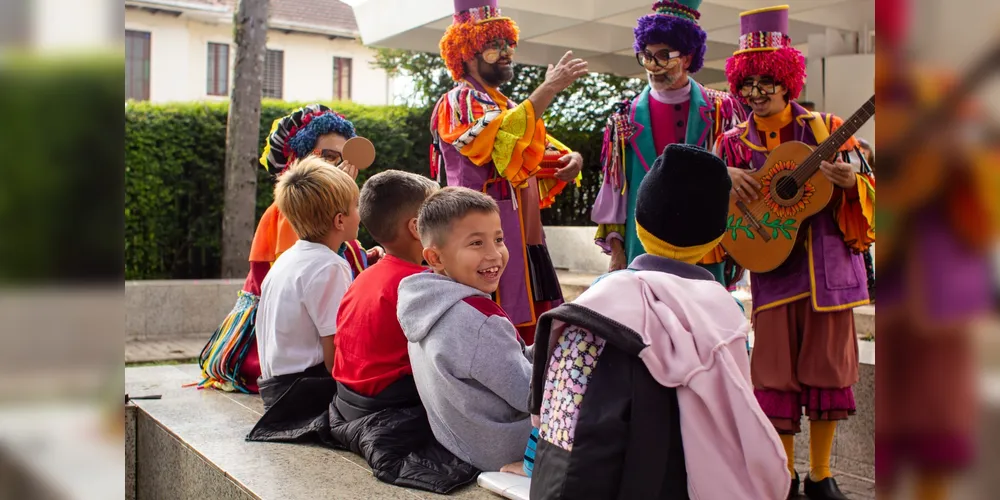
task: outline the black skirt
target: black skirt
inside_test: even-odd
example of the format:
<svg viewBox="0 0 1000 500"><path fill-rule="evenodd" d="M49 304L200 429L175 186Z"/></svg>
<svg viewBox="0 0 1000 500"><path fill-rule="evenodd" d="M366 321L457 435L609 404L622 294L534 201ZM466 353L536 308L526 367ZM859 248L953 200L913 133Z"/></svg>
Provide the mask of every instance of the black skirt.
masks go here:
<svg viewBox="0 0 1000 500"><path fill-rule="evenodd" d="M561 300L562 294L557 275L546 246L542 245L527 245L528 266L534 302Z"/></svg>

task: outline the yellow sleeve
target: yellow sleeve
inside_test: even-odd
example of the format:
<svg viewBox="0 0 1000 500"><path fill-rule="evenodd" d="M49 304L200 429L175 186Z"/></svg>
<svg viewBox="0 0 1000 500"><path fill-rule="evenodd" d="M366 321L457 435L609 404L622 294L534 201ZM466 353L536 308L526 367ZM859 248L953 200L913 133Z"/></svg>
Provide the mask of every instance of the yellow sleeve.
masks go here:
<svg viewBox="0 0 1000 500"><path fill-rule="evenodd" d="M510 109L502 110L487 94L470 89L458 88L448 94L438 115L437 129L441 140L451 144L474 163L481 166L492 160L498 173L516 186L523 186L531 175L537 172L544 153L546 136L544 123L536 118L532 103L526 101Z"/></svg>

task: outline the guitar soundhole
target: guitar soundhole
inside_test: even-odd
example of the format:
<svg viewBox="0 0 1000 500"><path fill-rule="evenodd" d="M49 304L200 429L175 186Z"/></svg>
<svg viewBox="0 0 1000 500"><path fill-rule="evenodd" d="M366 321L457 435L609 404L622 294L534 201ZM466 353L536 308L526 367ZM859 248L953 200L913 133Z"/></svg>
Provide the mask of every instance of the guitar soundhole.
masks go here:
<svg viewBox="0 0 1000 500"><path fill-rule="evenodd" d="M795 196L799 188L797 183L792 177L783 177L777 184L777 192L779 197L783 199L790 199Z"/></svg>
<svg viewBox="0 0 1000 500"><path fill-rule="evenodd" d="M797 203L802 198L803 194L801 187L794 177L790 176L794 171L783 170L775 174L771 181L772 189L771 197L779 206L791 206Z"/></svg>

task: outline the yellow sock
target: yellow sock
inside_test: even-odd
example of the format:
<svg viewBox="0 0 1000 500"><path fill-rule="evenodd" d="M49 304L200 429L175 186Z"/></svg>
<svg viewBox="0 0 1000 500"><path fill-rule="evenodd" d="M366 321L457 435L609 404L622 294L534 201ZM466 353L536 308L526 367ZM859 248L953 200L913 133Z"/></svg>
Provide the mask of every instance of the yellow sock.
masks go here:
<svg viewBox="0 0 1000 500"><path fill-rule="evenodd" d="M813 481L819 481L831 477L830 464L834 435L836 427L836 421L810 421L810 479Z"/></svg>
<svg viewBox="0 0 1000 500"><path fill-rule="evenodd" d="M787 466L792 477L793 480L795 476L795 469L794 464L795 460L794 451L794 443L795 435L791 434L779 434L782 443L787 456Z"/></svg>
<svg viewBox="0 0 1000 500"><path fill-rule="evenodd" d="M948 496L948 480L943 476L939 474L925 474L920 475L917 481L916 488L916 500L945 500Z"/></svg>

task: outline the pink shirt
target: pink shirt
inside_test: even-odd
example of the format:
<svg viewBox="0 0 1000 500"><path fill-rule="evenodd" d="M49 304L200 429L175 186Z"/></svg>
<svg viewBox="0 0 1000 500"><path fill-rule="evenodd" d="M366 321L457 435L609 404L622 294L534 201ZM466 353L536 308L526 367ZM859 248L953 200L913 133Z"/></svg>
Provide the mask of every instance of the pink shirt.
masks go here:
<svg viewBox="0 0 1000 500"><path fill-rule="evenodd" d="M650 106L650 119L655 147L658 155L662 154L665 147L671 144L684 143L690 105L689 100L682 103L672 104L661 102L651 95L649 100Z"/></svg>

